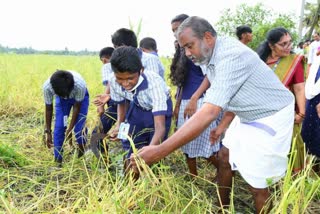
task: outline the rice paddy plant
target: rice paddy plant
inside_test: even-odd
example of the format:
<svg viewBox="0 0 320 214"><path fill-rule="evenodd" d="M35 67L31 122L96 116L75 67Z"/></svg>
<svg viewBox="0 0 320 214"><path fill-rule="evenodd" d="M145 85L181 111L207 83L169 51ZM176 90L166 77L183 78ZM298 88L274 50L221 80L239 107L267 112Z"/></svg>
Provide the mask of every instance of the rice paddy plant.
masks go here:
<svg viewBox="0 0 320 214"><path fill-rule="evenodd" d="M20 167L28 164L28 160L22 155L18 153L14 147L10 147L5 145L6 144L0 144L0 158L1 166L10 167Z"/></svg>
<svg viewBox="0 0 320 214"><path fill-rule="evenodd" d="M52 150L47 149L43 144L44 106L42 94L42 83L57 69L68 69L78 71L86 80L91 98L104 91L101 82L100 63L98 57L53 56L45 55L19 55L9 54L0 56L0 156L5 158L0 160L0 213L215 213L220 209L217 205L218 198L217 187L214 181L217 172L203 160L199 160L199 176L194 179L190 179L183 154L178 150L157 164L150 167L141 162L141 177L135 181L129 176L124 176L123 170L121 145L116 142L107 142L110 149L109 155L111 162L106 165L99 160L89 151L79 160L71 148L65 143L63 168L57 168L53 160ZM293 177L290 172L276 187L272 197L272 213L319 213L320 191L319 192L320 180L312 171L313 158L304 171ZM247 185L236 172L232 194L232 202L229 209L222 212L226 213L254 213L252 198ZM95 106L90 104L87 125L90 134L98 122ZM167 70L170 60L164 57L163 61ZM171 87L173 96L175 88Z"/></svg>
<svg viewBox="0 0 320 214"><path fill-rule="evenodd" d="M40 164L32 167L28 166L18 169L10 169L1 175L5 183L1 197L2 204L0 208L7 212L22 212L26 213L43 212L49 213L66 212L70 213L78 212L83 213L100 212L125 213L123 212L146 213L155 211L169 213L201 213L206 210L210 211L212 205L206 195L195 186L181 181L181 177L175 178L174 174L159 170L157 176L147 167L143 168L140 179L134 182L130 177L127 178L115 175L115 172L108 169L102 170L90 167L91 160L88 157L81 160L73 158L61 169L52 167L52 163Z"/></svg>
<svg viewBox="0 0 320 214"><path fill-rule="evenodd" d="M317 211L316 213L320 211L320 207L317 206L313 207L314 203L312 200L314 199L316 194L319 194L320 188L320 179L312 170L313 163L315 158L307 155L307 159L310 159L310 163L307 164L304 169L297 174L293 174L293 170L294 160L298 157L295 148L296 144L295 139L292 145L290 158L288 167L287 172L284 178L278 183L274 187L274 193L272 197L270 202L273 208L271 213L305 213Z"/></svg>

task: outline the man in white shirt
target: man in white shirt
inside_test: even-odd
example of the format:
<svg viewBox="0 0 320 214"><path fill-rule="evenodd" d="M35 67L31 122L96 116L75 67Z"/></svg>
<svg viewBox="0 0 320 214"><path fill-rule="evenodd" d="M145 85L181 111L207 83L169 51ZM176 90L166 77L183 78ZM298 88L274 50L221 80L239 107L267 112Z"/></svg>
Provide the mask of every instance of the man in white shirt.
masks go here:
<svg viewBox="0 0 320 214"><path fill-rule="evenodd" d="M317 31L316 33L314 33L313 37L314 41L309 45L308 62L308 73L311 66L313 62L314 64L314 60L316 60L316 54L317 50L320 45L320 35Z"/></svg>

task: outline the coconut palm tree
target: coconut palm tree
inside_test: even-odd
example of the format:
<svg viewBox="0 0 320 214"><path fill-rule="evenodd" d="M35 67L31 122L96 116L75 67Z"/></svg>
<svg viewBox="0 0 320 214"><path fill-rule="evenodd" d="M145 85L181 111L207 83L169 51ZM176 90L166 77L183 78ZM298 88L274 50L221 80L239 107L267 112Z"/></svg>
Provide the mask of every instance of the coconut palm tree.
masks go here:
<svg viewBox="0 0 320 214"><path fill-rule="evenodd" d="M317 3L313 3L307 2L305 5L305 14L303 23L305 28L308 29L306 35L305 33L305 38L308 39L310 39L314 30L318 32L319 32L320 28L320 0L317 0Z"/></svg>

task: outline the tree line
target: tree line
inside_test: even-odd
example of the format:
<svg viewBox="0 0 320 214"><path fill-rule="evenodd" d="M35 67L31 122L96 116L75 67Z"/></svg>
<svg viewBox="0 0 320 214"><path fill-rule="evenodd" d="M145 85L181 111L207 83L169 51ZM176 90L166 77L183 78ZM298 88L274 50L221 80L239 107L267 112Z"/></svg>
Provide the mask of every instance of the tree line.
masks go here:
<svg viewBox="0 0 320 214"><path fill-rule="evenodd" d="M31 47L13 48L6 46L2 46L0 43L0 53L6 53L25 54L36 54L55 55L72 55L76 56L89 55L94 55L94 56L98 55L98 52L96 51L89 51L86 49L78 51L76 51L68 50L67 46L64 50L38 50L34 49Z"/></svg>
<svg viewBox="0 0 320 214"><path fill-rule="evenodd" d="M296 45L300 42L311 38L313 32L319 32L320 28L320 0L315 3L305 2L304 5L304 14L292 14L293 13L286 14L282 13L278 13L266 7L263 3L259 3L253 6L249 6L246 4L241 4L234 9L236 10L226 9L221 12L219 21L215 25L219 33L223 35L235 36L235 31L236 27L244 24L248 25L252 28L253 32L253 41L248 44L254 51L258 47L260 43L264 40L266 35L269 30L275 27L284 27L290 32L294 42ZM305 34L299 38L297 25L300 15L304 16L301 19L302 28L305 29Z"/></svg>
<svg viewBox="0 0 320 214"><path fill-rule="evenodd" d="M296 44L307 39L311 39L312 33L320 31L320 0L311 3L308 1L304 0L304 14L279 14L267 8L263 3L259 3L253 6L249 6L244 3L237 6L235 10L227 9L223 10L220 15L220 20L213 26L216 27L219 33L223 35L235 36L235 30L237 26L245 24L250 26L252 28L254 36L253 40L249 45L254 51L264 39L267 31L275 27L285 27L290 32L294 42ZM0 44L0 53L32 54L64 55L98 55L98 51L89 51L86 49L79 51L70 51L67 47L63 50L43 50L45 51L36 50L31 47L15 48L5 47ZM304 35L299 38L297 24L300 15L302 15L302 26L306 31ZM140 33L142 24L142 18L138 24L136 32L137 36ZM130 28L133 30L134 26L130 20L129 21Z"/></svg>

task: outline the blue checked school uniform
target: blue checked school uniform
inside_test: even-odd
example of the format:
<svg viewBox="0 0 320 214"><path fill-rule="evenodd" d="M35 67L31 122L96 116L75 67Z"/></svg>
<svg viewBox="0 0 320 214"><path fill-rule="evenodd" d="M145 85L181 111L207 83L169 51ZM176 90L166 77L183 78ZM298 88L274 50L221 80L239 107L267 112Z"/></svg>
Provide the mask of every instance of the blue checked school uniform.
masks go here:
<svg viewBox="0 0 320 214"><path fill-rule="evenodd" d="M102 124L103 128L103 133L107 133L112 127L115 124L117 116L117 103L110 99L107 103L107 109L105 109L105 113L100 116L100 120ZM103 65L102 70L102 83L104 86L108 86L107 85L111 76L113 76L113 72L110 63L106 63L108 64Z"/></svg>
<svg viewBox="0 0 320 214"><path fill-rule="evenodd" d="M144 67L147 72L151 71L157 73L164 79L164 68L160 60L157 56L147 53L143 52L141 49L137 49L137 51ZM115 119L117 118L117 103L113 101L115 100L110 99L107 103L108 107L105 111L105 113L100 116L100 120L102 124L103 128L103 132L106 133L110 130L115 123ZM102 66L102 77L103 85L107 85L112 77L114 76L110 63L108 63Z"/></svg>
<svg viewBox="0 0 320 214"><path fill-rule="evenodd" d="M104 113L100 116L100 121L103 129L103 133L106 134L112 128L116 121L117 115L117 103L110 99L107 103L107 108L106 108ZM110 77L113 76L113 72L110 63L108 63L103 65L101 70L102 76L102 85L107 86L109 82ZM103 141L99 139L99 150L103 153L105 152L104 149ZM92 133L93 134L97 133L99 128L95 128Z"/></svg>
<svg viewBox="0 0 320 214"><path fill-rule="evenodd" d="M83 128L85 127L86 117L88 112L89 100L89 96L85 81L79 73L72 71L68 71L73 75L74 81L74 87L69 96L69 98L63 98L56 95L53 89L49 79L44 83L43 88L44 94L44 98L46 105L53 105L53 97L55 97L55 120L53 142L54 140L54 154L55 160L62 160L63 147L63 143L65 139L65 133L67 126L65 123L64 118L68 118L70 113L71 109L76 102L81 102L80 111L75 123L74 130L76 140L78 144L85 144L86 140L87 130Z"/></svg>
<svg viewBox="0 0 320 214"><path fill-rule="evenodd" d="M169 95L169 92L165 83L161 77L155 73L151 72L145 72L140 75L144 78L140 85L136 88L134 93L126 91L113 80L111 84L111 95L116 102L123 103L128 103L129 106L125 116L125 122L130 123L129 133L137 149L139 149L150 144L151 141L154 134L154 116L161 115L165 115L165 124L166 130L164 139L166 139L170 130L172 113L172 101ZM129 140L121 140L123 148L127 153L125 157L129 158L132 152L132 148L130 144Z"/></svg>
<svg viewBox="0 0 320 214"><path fill-rule="evenodd" d="M201 157L208 158L214 154L214 153L218 152L221 146L221 143L211 144L209 138L210 132L213 128L217 127L222 118L222 111L216 120L211 123L208 128L203 131L198 137L181 147L182 152L187 155L191 158ZM185 82L182 89L180 90L181 96L181 101L177 123L177 127L180 128L186 121L184 118L184 111L192 96L199 87L205 77L204 73L200 67L195 65L190 59L187 62L188 69L189 68ZM197 105L197 109L200 109L203 103L204 94L203 93L199 99L198 98Z"/></svg>
<svg viewBox="0 0 320 214"><path fill-rule="evenodd" d="M162 77L163 80L164 78L164 72L165 70L163 65L159 57L153 54L144 52L140 49L137 49L139 55L141 59L141 61L145 70L151 71L156 73Z"/></svg>
<svg viewBox="0 0 320 214"><path fill-rule="evenodd" d="M69 116L71 109L76 102L74 98L70 99L66 99L56 96L55 109L55 115L54 140L54 156L56 160L62 160L63 146L62 148L65 137L65 132L67 127L64 123L64 116L70 117ZM87 90L85 96L81 104L80 111L75 123L74 130L76 140L78 144L85 144L86 142L87 129L84 129L87 115L88 111L89 101L89 95Z"/></svg>

